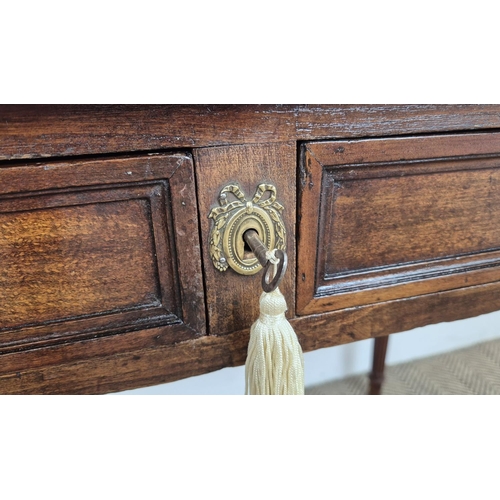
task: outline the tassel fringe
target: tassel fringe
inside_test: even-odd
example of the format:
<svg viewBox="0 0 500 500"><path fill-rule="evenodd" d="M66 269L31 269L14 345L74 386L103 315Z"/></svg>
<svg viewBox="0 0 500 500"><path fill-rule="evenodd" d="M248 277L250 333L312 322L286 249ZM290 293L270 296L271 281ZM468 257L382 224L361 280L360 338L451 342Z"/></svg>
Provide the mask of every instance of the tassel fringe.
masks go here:
<svg viewBox="0 0 500 500"><path fill-rule="evenodd" d="M270 293L262 293L260 300L260 316L251 328L248 352L245 368L245 395L304 395L304 368L303 353L295 332L285 316L287 308L285 299L278 288Z"/></svg>

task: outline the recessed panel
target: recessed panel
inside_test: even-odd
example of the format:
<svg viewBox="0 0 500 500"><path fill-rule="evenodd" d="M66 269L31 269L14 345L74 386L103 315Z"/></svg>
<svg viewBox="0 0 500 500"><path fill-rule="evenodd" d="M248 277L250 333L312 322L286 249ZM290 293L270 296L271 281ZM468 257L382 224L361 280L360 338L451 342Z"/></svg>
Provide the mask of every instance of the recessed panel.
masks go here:
<svg viewBox="0 0 500 500"><path fill-rule="evenodd" d="M148 199L139 199L0 214L0 258L2 273L0 277L0 327L5 328L92 315L161 304L161 298Z"/></svg>
<svg viewBox="0 0 500 500"><path fill-rule="evenodd" d="M356 180L336 180L336 170L326 172L329 181L323 195L330 201L329 211L325 215L325 229L321 245L325 253L325 265L323 271L323 279L333 278L337 275L386 267L476 253L500 248L500 169L490 169L470 171L465 170L404 176L396 176L405 170L403 165L392 170L394 177L372 178L360 178Z"/></svg>
<svg viewBox="0 0 500 500"><path fill-rule="evenodd" d="M186 324L190 328L165 330L158 339L167 344L171 330L173 343L204 332L204 305L201 278L192 158L182 155L155 155L150 157L88 161L6 168L0 168L0 347L2 351L146 329Z"/></svg>
<svg viewBox="0 0 500 500"><path fill-rule="evenodd" d="M500 133L312 143L304 147L300 167L301 176L298 273L298 313L305 314L386 301L480 284L500 280Z"/></svg>

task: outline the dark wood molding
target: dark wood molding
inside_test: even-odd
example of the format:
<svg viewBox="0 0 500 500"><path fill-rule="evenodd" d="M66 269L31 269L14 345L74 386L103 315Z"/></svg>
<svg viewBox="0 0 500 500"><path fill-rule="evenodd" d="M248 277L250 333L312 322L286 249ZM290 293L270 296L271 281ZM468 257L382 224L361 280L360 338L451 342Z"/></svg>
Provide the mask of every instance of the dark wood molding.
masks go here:
<svg viewBox="0 0 500 500"><path fill-rule="evenodd" d="M205 333L205 313L193 164L192 156L185 154L161 154L139 158L103 159L90 161L52 164L47 170L42 164L0 168L0 259L3 267L0 276L0 352L11 352L82 339L115 334L116 343L120 344L118 333L163 325L172 327L181 323L184 327L183 334L171 327L171 342L176 342Z"/></svg>
<svg viewBox="0 0 500 500"><path fill-rule="evenodd" d="M0 160L59 157L160 150L251 143L278 142L359 137L370 137L472 130L488 130L500 128L500 105L145 105L0 105Z"/></svg>
<svg viewBox="0 0 500 500"><path fill-rule="evenodd" d="M223 275L213 266L208 249L211 221L207 217L224 185L237 182L248 196L262 183L274 184L283 210L277 231L286 228L289 269L281 286L289 307L287 314L305 351L385 336L434 323L468 318L500 309L500 233L495 222L500 216L500 105L43 105L0 105L0 393L51 394L107 393L177 380L245 362L250 325L259 315L260 275L242 276L229 269ZM380 348L375 372L381 373L382 353Z"/></svg>
<svg viewBox="0 0 500 500"><path fill-rule="evenodd" d="M310 314L500 280L500 233L496 221L500 215L500 133L491 133L323 142L310 143L303 147L298 214L302 216L298 231L298 314ZM311 248L317 248L316 259L311 254Z"/></svg>
<svg viewBox="0 0 500 500"><path fill-rule="evenodd" d="M63 394L104 393L169 382L221 369L225 367L242 365L245 361L249 335L248 329L221 336L209 335L171 345L162 344L161 329L152 329L128 335L129 347L128 352L117 352L112 338L88 340L64 346L56 346L50 349L3 355L0 367L0 387L2 393L10 394ZM500 282L442 292L299 318L291 320L304 351L308 351L386 335L444 321L453 321L500 310Z"/></svg>

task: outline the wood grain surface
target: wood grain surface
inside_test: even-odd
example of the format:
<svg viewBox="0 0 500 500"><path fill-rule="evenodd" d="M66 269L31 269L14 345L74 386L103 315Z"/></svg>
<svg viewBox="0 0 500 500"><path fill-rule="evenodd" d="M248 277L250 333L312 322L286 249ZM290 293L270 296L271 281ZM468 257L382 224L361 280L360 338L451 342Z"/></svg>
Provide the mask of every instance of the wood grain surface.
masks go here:
<svg viewBox="0 0 500 500"><path fill-rule="evenodd" d="M457 171L433 173L431 164L426 174L414 175L405 175L404 168L396 168L387 177L374 179L360 177L358 181L337 179L335 170L326 174L332 178L324 192L324 197L333 201L324 217L332 223L324 231L320 244L324 250L323 279L330 279L347 273L414 262L433 260L500 249L500 227L496 222L500 215L500 160L497 159L497 168L472 171L458 169L467 168L467 163L456 163Z"/></svg>
<svg viewBox="0 0 500 500"><path fill-rule="evenodd" d="M300 314L313 313L476 284L500 279L500 232L495 221L500 215L500 134L493 133L450 136L322 142L310 144L304 148L301 165L302 177L299 212L303 215L299 227L299 259L298 306ZM317 260L313 263L310 259L311 248L317 244Z"/></svg>
<svg viewBox="0 0 500 500"><path fill-rule="evenodd" d="M178 154L135 158L21 166L0 169L0 245L0 347L2 351L67 341L84 336L108 335L149 326L183 324L192 337L205 333L204 296L201 269L193 164L190 156ZM171 342L187 337L174 335Z"/></svg>
<svg viewBox="0 0 500 500"><path fill-rule="evenodd" d="M161 295L154 256L153 234L150 228L149 208L145 200L121 201L0 214L0 259L2 272L0 276L0 329L62 319L111 312L115 310L160 305Z"/></svg>
<svg viewBox="0 0 500 500"><path fill-rule="evenodd" d="M249 197L261 182L276 184L288 235L289 270L282 288L289 306L288 316L305 351L371 338L378 338L429 324L466 318L500 309L500 234L494 221L499 217L500 105L78 105L0 105L0 394L72 394L105 393L171 381L245 363L250 324L257 318L260 274L251 277L216 271L208 255L209 214L223 185L237 181Z"/></svg>
<svg viewBox="0 0 500 500"><path fill-rule="evenodd" d="M164 344L161 327L148 331L135 332L126 335L128 349L117 350L117 344L112 337L86 340L67 345L54 346L41 352L31 351L3 355L0 367L0 392L8 394L72 394L105 393L168 382L217 370L225 367L242 365L245 361L249 335L248 329L221 336L210 335L173 344ZM500 309L500 283L492 283L469 288L453 290L293 319L291 321L304 351L308 351L386 335L444 321L452 321L491 312ZM242 379L242 394L245 385Z"/></svg>
<svg viewBox="0 0 500 500"><path fill-rule="evenodd" d="M333 138L388 136L402 134L430 133L500 128L500 105L300 105L57 105L0 105L0 160L87 155L122 152L162 150L168 148L185 148L248 143L280 142Z"/></svg>

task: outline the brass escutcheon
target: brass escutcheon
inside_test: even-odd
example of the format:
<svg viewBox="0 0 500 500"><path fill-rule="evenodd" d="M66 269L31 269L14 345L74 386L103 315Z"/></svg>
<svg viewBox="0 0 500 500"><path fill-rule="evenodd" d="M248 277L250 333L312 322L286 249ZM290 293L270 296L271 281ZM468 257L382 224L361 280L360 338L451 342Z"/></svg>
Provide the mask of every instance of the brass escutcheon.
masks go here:
<svg viewBox="0 0 500 500"><path fill-rule="evenodd" d="M285 250L286 244L286 231L281 215L283 207L276 199L276 186L263 183L258 186L254 196L251 201L247 200L244 193L237 184L226 185L219 194L219 206L212 209L208 217L214 220L211 232L209 249L213 264L220 271L225 271L230 267L239 274L252 275L260 271L262 267L257 258L250 252L246 250L243 235L249 229L255 230L264 244L269 249ZM230 196L234 201L228 200Z"/></svg>

